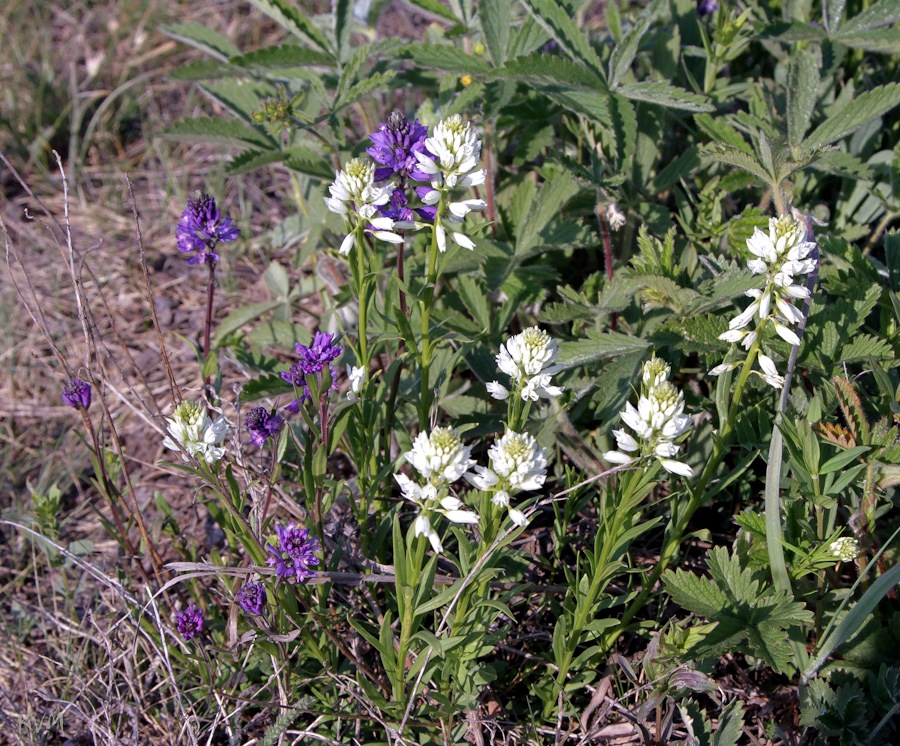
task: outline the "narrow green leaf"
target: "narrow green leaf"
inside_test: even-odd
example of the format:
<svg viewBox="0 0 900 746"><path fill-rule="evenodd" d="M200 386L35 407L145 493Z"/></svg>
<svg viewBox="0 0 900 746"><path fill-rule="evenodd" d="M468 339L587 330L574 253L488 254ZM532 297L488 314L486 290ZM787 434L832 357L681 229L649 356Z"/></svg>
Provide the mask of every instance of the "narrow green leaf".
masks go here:
<svg viewBox="0 0 900 746"><path fill-rule="evenodd" d="M603 80L582 66L560 57L541 54L537 54L512 60L494 74L496 78L510 79L535 85L539 89L555 90L560 88L596 92L600 91L605 92L607 88Z"/></svg>
<svg viewBox="0 0 900 746"><path fill-rule="evenodd" d="M609 61L609 87L617 87L629 71L639 48L640 42L649 27L653 18L652 11L649 15L645 15L640 21L627 32L621 42L614 48Z"/></svg>
<svg viewBox="0 0 900 746"><path fill-rule="evenodd" d="M272 94L272 89L244 80L218 80L201 84L200 88L209 96L227 110L250 127L256 128L252 118L252 113L261 108L263 99L267 98Z"/></svg>
<svg viewBox="0 0 900 746"><path fill-rule="evenodd" d="M627 98L671 108L693 112L707 112L714 111L715 107L703 95L695 94L662 81L651 81L628 84L619 87L618 92Z"/></svg>
<svg viewBox="0 0 900 746"><path fill-rule="evenodd" d="M720 145L726 145L752 155L752 148L738 130L721 117L714 117L708 114L699 114L694 117L694 121L706 135Z"/></svg>
<svg viewBox="0 0 900 746"><path fill-rule="evenodd" d="M334 4L335 36L338 57L341 61L347 59L350 48L351 33L354 20L354 10L355 2L352 0L337 0Z"/></svg>
<svg viewBox="0 0 900 746"><path fill-rule="evenodd" d="M303 146L297 146L284 151L284 162L287 167L295 171L326 180L333 179L335 174L331 163L317 151L309 147Z"/></svg>
<svg viewBox="0 0 900 746"><path fill-rule="evenodd" d="M172 140L198 142L212 142L242 148L256 147L268 150L274 147L275 143L265 135L234 120L203 118L176 121L171 127L164 131L162 136Z"/></svg>
<svg viewBox="0 0 900 746"><path fill-rule="evenodd" d="M829 144L838 140L867 123L891 110L900 103L900 83L893 82L862 93L829 118L810 134L804 143L805 148Z"/></svg>
<svg viewBox="0 0 900 746"><path fill-rule="evenodd" d="M285 159L286 155L280 151L269 151L263 152L256 150L252 150L238 154L229 161L226 167L226 172L231 176L243 174L283 160Z"/></svg>
<svg viewBox="0 0 900 746"><path fill-rule="evenodd" d="M629 172L638 139L638 122L634 106L627 98L613 93L609 98L609 103L616 143L616 172L625 173Z"/></svg>
<svg viewBox="0 0 900 746"><path fill-rule="evenodd" d="M709 160L727 164L740 169L756 177L764 184L770 184L771 177L754 156L730 146L718 144L713 144L702 149L701 154L704 160Z"/></svg>
<svg viewBox="0 0 900 746"><path fill-rule="evenodd" d="M401 54L412 59L421 66L466 74L476 74L489 72L491 68L483 59L467 53L448 44L411 44L401 49Z"/></svg>
<svg viewBox="0 0 900 746"><path fill-rule="evenodd" d="M310 41L321 50L332 55L333 51L324 35L300 9L293 5L287 0L249 0L250 3L272 19L288 32L306 41Z"/></svg>
<svg viewBox="0 0 900 746"><path fill-rule="evenodd" d="M830 35L834 34L839 28L845 11L846 0L823 0L823 19L825 28Z"/></svg>
<svg viewBox="0 0 900 746"><path fill-rule="evenodd" d="M216 58L222 62L226 62L230 57L240 54L240 50L226 37L201 24L191 23L183 23L159 27L161 31L168 36L202 51Z"/></svg>
<svg viewBox="0 0 900 746"><path fill-rule="evenodd" d="M458 23L461 21L451 10L436 0L407 0L410 4L424 10L428 14Z"/></svg>
<svg viewBox="0 0 900 746"><path fill-rule="evenodd" d="M587 38L576 25L569 12L553 0L523 0L524 4L532 16L571 57L579 60L599 76L605 75L603 65Z"/></svg>
<svg viewBox="0 0 900 746"><path fill-rule="evenodd" d="M834 37L834 41L848 47L886 54L900 54L900 30L892 28L890 29L874 29L865 31L851 32L843 31Z"/></svg>
<svg viewBox="0 0 900 746"><path fill-rule="evenodd" d="M479 2L478 15L488 53L495 66L500 68L506 61L511 29L511 15L510 0L493 0L489 2Z"/></svg>
<svg viewBox="0 0 900 746"><path fill-rule="evenodd" d="M823 475L844 469L854 461L862 454L870 450L869 446L858 446L838 454L827 461L819 467L819 473Z"/></svg>
<svg viewBox="0 0 900 746"><path fill-rule="evenodd" d="M701 160L697 147L690 147L660 171L656 175L651 182L648 190L649 194L659 194L665 192L671 187L688 176L700 166Z"/></svg>
<svg viewBox="0 0 900 746"><path fill-rule="evenodd" d="M900 0L880 0L844 23L840 33L846 34L869 30L895 23L900 22Z"/></svg>
<svg viewBox="0 0 900 746"><path fill-rule="evenodd" d="M559 347L559 354L557 362L562 369L569 369L583 365L590 365L604 360L647 349L651 343L645 340L615 332L595 333L588 332L587 337L576 342L560 342Z"/></svg>
<svg viewBox="0 0 900 746"><path fill-rule="evenodd" d="M230 65L222 63L216 60L201 60L203 61L193 62L182 66L170 73L170 78L178 80L205 80L237 77L243 74L241 70L237 69Z"/></svg>
<svg viewBox="0 0 900 746"><path fill-rule="evenodd" d="M232 65L244 68L282 68L331 65L334 61L331 56L316 50L294 44L286 44L262 48L248 53L231 57L229 61Z"/></svg>
<svg viewBox="0 0 900 746"><path fill-rule="evenodd" d="M806 134L817 98L819 81L818 65L810 52L801 48L793 50L789 74L787 115L788 133L788 140L793 145L798 145Z"/></svg>
<svg viewBox="0 0 900 746"><path fill-rule="evenodd" d="M335 112L364 98L375 91L386 87L392 81L396 74L393 70L381 73L375 73L355 84L334 104L333 111Z"/></svg>
<svg viewBox="0 0 900 746"><path fill-rule="evenodd" d="M529 212L528 219L524 221L519 232L515 252L516 256L523 256L541 241L541 234L545 231L552 220L557 217L566 203L580 191L580 187L569 172L561 172L551 181L543 185L539 191L533 207Z"/></svg>

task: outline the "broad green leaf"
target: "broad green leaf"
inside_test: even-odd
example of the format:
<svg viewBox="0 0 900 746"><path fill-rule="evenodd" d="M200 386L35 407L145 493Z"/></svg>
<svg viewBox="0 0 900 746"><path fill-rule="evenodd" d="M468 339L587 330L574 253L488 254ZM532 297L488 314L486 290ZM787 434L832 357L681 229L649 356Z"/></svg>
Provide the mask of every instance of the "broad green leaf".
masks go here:
<svg viewBox="0 0 900 746"><path fill-rule="evenodd" d="M338 58L341 60L347 59L350 48L351 33L354 21L354 7L356 3L352 0L337 0L334 4L335 39L336 41Z"/></svg>
<svg viewBox="0 0 900 746"><path fill-rule="evenodd" d="M586 337L576 342L560 342L559 347L559 354L557 362L562 369L568 369L584 365L588 365L619 356L647 349L650 345L649 341L615 332L608 332L602 333L588 332Z"/></svg>
<svg viewBox="0 0 900 746"><path fill-rule="evenodd" d="M332 55L333 51L325 36L300 9L288 0L249 0L249 2L271 18L283 28L290 33L305 41L310 41L322 51Z"/></svg>
<svg viewBox="0 0 900 746"><path fill-rule="evenodd" d="M655 104L665 107L694 112L705 112L714 111L715 107L704 96L696 94L661 81L650 81L623 85L618 88L619 93L629 99Z"/></svg>
<svg viewBox="0 0 900 746"><path fill-rule="evenodd" d="M603 77L604 71L603 65L587 38L574 22L569 11L560 6L555 0L523 0L524 4L532 16L571 57L579 60L599 76Z"/></svg>
<svg viewBox="0 0 900 746"><path fill-rule="evenodd" d="M510 0L491 0L491 2L481 2L478 9L482 32L484 36L487 50L495 66L500 68L506 61L511 29L511 15Z"/></svg>
<svg viewBox="0 0 900 746"><path fill-rule="evenodd" d="M412 44L401 48L401 54L412 59L420 66L467 74L477 74L490 72L491 68L484 60L447 44Z"/></svg>
<svg viewBox="0 0 900 746"><path fill-rule="evenodd" d="M829 35L833 35L839 28L845 11L846 0L823 0L823 19L825 27Z"/></svg>
<svg viewBox="0 0 900 746"><path fill-rule="evenodd" d="M234 120L203 118L176 121L172 126L163 132L163 137L174 140L197 142L212 142L237 147L244 149L252 147L261 148L268 150L276 146L275 142L269 137Z"/></svg>
<svg viewBox="0 0 900 746"><path fill-rule="evenodd" d="M240 50L226 37L201 24L187 23L163 26L159 29L166 35L190 45L216 58L222 62L226 62L230 57L240 54Z"/></svg>
<svg viewBox="0 0 900 746"><path fill-rule="evenodd" d="M844 23L840 34L847 34L865 31L894 23L900 22L900 0L880 0Z"/></svg>
<svg viewBox="0 0 900 746"><path fill-rule="evenodd" d="M639 48L640 42L653 20L652 12L646 15L634 26L627 32L621 42L614 48L609 61L609 74L608 81L611 88L619 85L629 71Z"/></svg>
<svg viewBox="0 0 900 746"><path fill-rule="evenodd" d="M789 74L787 118L788 128L788 140L793 145L798 145L802 140L808 128L817 98L819 81L818 65L810 52L802 48L793 50Z"/></svg>
<svg viewBox="0 0 900 746"><path fill-rule="evenodd" d="M834 41L852 48L862 49L873 52L888 54L900 54L900 29L890 28L892 29L876 29L864 31L851 32L843 31L834 37Z"/></svg>
<svg viewBox="0 0 900 746"><path fill-rule="evenodd" d="M900 83L893 82L886 85L877 87L858 96L829 118L811 133L804 143L805 148L829 144L838 140L872 120L888 112L900 103Z"/></svg>
<svg viewBox="0 0 900 746"><path fill-rule="evenodd" d="M280 68L301 67L310 65L321 66L333 64L333 58L329 55L316 50L294 44L286 44L282 45L266 47L246 54L233 56L228 61L233 65L245 68Z"/></svg>

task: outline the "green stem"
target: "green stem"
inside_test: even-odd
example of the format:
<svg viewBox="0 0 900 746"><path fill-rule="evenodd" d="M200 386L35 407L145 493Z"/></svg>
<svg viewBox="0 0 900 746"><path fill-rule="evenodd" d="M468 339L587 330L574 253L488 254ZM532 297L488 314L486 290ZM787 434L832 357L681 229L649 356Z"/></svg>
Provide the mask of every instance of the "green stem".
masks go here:
<svg viewBox="0 0 900 746"><path fill-rule="evenodd" d="M357 296L359 305L358 326L359 363L364 371L364 382L368 382L369 370L369 361L367 341L367 317L368 295L366 285L366 258L365 245L362 234L361 224L356 227L356 263L355 276Z"/></svg>
<svg viewBox="0 0 900 746"><path fill-rule="evenodd" d="M438 204L432 235L432 239L428 252L426 285L419 300L421 316L420 377L419 424L420 431L425 431L428 427L432 395L430 384L430 366L433 348L430 331L430 313L436 294L438 245L437 240L437 231L441 229L441 217L443 206L443 194Z"/></svg>
<svg viewBox="0 0 900 746"><path fill-rule="evenodd" d="M396 702L405 702L406 662L409 650L409 644L414 631L415 621L415 614L414 601L420 580L426 542L426 538L420 535L414 539L414 549L415 555L414 562L408 566L407 584L398 589L398 593L404 594L405 600L401 624L400 640L398 644L395 673L392 683L393 697Z"/></svg>

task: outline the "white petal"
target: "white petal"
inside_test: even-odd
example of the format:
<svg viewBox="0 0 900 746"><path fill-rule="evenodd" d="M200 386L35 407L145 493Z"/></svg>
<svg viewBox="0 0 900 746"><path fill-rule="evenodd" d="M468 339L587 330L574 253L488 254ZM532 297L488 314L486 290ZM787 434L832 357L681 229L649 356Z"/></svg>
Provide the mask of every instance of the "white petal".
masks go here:
<svg viewBox="0 0 900 746"><path fill-rule="evenodd" d="M343 240L339 249L339 254L344 255L349 255L350 251L354 244L355 234L350 232Z"/></svg>
<svg viewBox="0 0 900 746"><path fill-rule="evenodd" d="M509 391L497 381L493 381L486 384L486 388L491 397L498 400L506 400L509 396Z"/></svg>
<svg viewBox="0 0 900 746"><path fill-rule="evenodd" d="M458 232L453 232L451 236L455 243L464 248L471 250L475 249L475 244L470 238L463 234Z"/></svg>
<svg viewBox="0 0 900 746"><path fill-rule="evenodd" d="M476 524L479 522L479 518L477 514L473 512L464 510L451 510L449 511L443 511L444 516L453 523L462 524Z"/></svg>
<svg viewBox="0 0 900 746"><path fill-rule="evenodd" d="M775 323L775 331L780 337L790 344L796 346L800 344L800 339L791 329L779 323Z"/></svg>
<svg viewBox="0 0 900 746"><path fill-rule="evenodd" d="M392 232L379 230L372 232L372 235L381 240L395 244L403 243L404 239L402 236Z"/></svg>
<svg viewBox="0 0 900 746"><path fill-rule="evenodd" d="M510 508L508 514L513 523L519 526L523 527L527 525L528 521L525 515L520 510Z"/></svg>
<svg viewBox="0 0 900 746"><path fill-rule="evenodd" d="M693 477L694 473L691 467L686 464L670 459L661 459L660 463L666 471L685 477Z"/></svg>
<svg viewBox="0 0 900 746"><path fill-rule="evenodd" d="M626 464L632 462L633 458L626 454L616 451L610 451L603 454L603 458L611 463Z"/></svg>

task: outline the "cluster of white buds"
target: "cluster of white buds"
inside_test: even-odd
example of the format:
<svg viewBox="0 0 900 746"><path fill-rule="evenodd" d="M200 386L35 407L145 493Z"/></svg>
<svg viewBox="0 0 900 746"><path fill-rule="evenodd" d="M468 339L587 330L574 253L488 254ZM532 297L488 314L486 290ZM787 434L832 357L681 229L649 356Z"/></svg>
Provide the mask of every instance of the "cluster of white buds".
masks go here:
<svg viewBox="0 0 900 746"><path fill-rule="evenodd" d="M559 366L554 366L558 353L556 341L545 332L537 327L529 327L521 333L510 338L502 345L496 360L501 371L511 377L514 395L526 400L536 401L540 398L552 398L562 395L563 388L551 385L551 376L559 370ZM487 390L494 399L505 400L510 396L510 391L498 382L494 381L487 384Z"/></svg>
<svg viewBox="0 0 900 746"><path fill-rule="evenodd" d="M803 321L802 311L792 304L794 300L806 300L810 294L808 287L794 284L797 277L812 272L817 262L809 256L815 248L815 243L807 240L807 230L804 224L791 215L770 219L768 233L756 228L746 247L756 257L747 263L751 273L766 275L766 283L763 289L751 289L745 294L754 299L747 308L730 321L728 330L718 338L731 343L739 342L748 350L757 341L761 329L770 322L776 333L790 345L800 345L800 339L792 328ZM759 359L762 379L777 389L783 386L784 378L778 374L774 361L766 355L760 354ZM741 363L726 363L718 366L711 371L711 375L718 375L737 366ZM748 329L755 318L756 322L752 329Z"/></svg>
<svg viewBox="0 0 900 746"><path fill-rule="evenodd" d="M691 418L684 414L684 396L668 380L671 371L667 364L654 356L643 365L641 392L636 409L629 401L620 416L623 423L633 431L634 436L623 429L612 430L617 442L618 450L606 452L603 457L612 463L623 464L635 463L650 458L656 459L666 471L686 477L693 477L693 471L690 466L674 458L679 453L679 445L693 425Z"/></svg>
<svg viewBox="0 0 900 746"><path fill-rule="evenodd" d="M491 501L496 505L507 508L509 517L516 525L524 526L528 523L525 514L511 506L510 501L511 495L521 491L529 491L541 488L545 480L548 461L544 450L539 448L534 438L530 435L509 431L493 444L488 451L490 468L476 466L473 473L468 473L464 476L477 489L494 492Z"/></svg>
<svg viewBox="0 0 900 746"><path fill-rule="evenodd" d="M380 208L388 203L396 186L392 183L375 184L375 165L355 158L345 165L344 171L337 172L335 180L329 188L331 197L323 199L329 210L343 216L352 223L351 230L343 240L338 252L343 255L349 254L355 240L357 228L361 225L376 238L392 243L401 243L404 239L394 231L394 221L390 218L376 216Z"/></svg>
<svg viewBox="0 0 900 746"><path fill-rule="evenodd" d="M855 538L849 537L841 537L830 543L829 550L836 558L840 562L850 562L856 559L859 554L859 543Z"/></svg>
<svg viewBox="0 0 900 746"><path fill-rule="evenodd" d="M446 251L447 229L444 225L449 225L451 239L462 248L474 249L474 243L468 236L452 227L462 225L469 212L485 210L486 204L482 199L469 199L453 200L452 191L482 185L485 180L485 170L480 166L481 142L472 124L463 120L459 115L453 115L436 125L431 136L424 141L428 152L414 152L418 165L418 172L429 181L430 186L417 188L416 192L426 206L438 206L434 219L434 228L438 249L442 252ZM416 223L414 227L424 227L423 223Z"/></svg>
<svg viewBox="0 0 900 746"><path fill-rule="evenodd" d="M404 497L417 505L421 510L414 523L415 536L423 535L429 540L435 552L442 552L441 540L431 524L431 515L436 512L443 515L453 523L472 524L479 523L477 514L465 508L464 504L457 498L446 494L446 488L465 474L476 463L470 457L471 448L464 446L458 435L450 428L436 427L429 436L422 432L415 438L412 449L403 455L425 481L419 484L400 472L394 475Z"/></svg>
<svg viewBox="0 0 900 746"><path fill-rule="evenodd" d="M224 457L225 449L222 445L231 430L222 416L213 421L208 415L202 405L189 401L183 401L176 408L171 418L166 418L168 435L163 442L164 447L174 450L183 451L182 455L183 461L189 461L189 457L202 458L210 465Z"/></svg>

